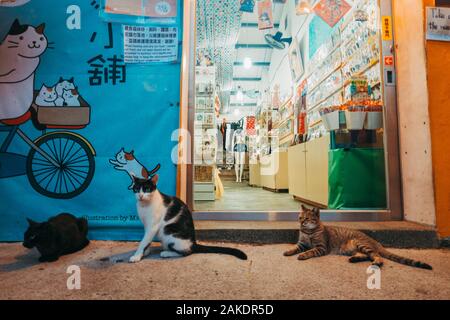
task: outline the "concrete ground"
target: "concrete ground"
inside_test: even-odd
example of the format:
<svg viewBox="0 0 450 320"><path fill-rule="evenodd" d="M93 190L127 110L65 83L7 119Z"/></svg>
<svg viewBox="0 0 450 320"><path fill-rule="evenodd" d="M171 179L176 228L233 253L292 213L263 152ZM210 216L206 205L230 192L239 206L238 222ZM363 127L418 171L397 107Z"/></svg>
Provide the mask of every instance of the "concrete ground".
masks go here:
<svg viewBox="0 0 450 320"><path fill-rule="evenodd" d="M156 247L151 255L139 263L133 264L125 262L136 247L136 243L128 242L92 241L88 248L75 254L62 257L55 263L37 263L38 252L24 248L20 243L8 244L0 244L0 299L268 299L450 299L450 249L413 250L409 249L390 249L395 253L429 263L434 267L432 271L413 268L387 261L381 271L381 290L369 290L366 285L369 275L365 272L370 263L365 262L354 264L347 263L347 257L337 256L327 256L299 262L295 257L283 257L282 252L291 246L287 244L267 245L260 246L237 244L217 244L236 247L248 253L249 260L243 261L230 256L211 254L197 254L188 257L164 260L160 259ZM69 265L78 265L81 269L81 290L68 290L66 284L69 275L66 272Z"/></svg>

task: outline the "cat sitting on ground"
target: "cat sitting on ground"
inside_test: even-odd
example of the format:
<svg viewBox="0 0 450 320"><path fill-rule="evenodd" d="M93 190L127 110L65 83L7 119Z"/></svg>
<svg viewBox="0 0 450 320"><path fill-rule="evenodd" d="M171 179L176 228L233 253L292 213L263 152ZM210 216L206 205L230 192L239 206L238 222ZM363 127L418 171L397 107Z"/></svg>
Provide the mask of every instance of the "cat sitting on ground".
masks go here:
<svg viewBox="0 0 450 320"><path fill-rule="evenodd" d="M37 96L36 95L35 103L39 106L55 106L55 102L57 98L57 94L55 88L56 87L48 87L44 84L43 84Z"/></svg>
<svg viewBox="0 0 450 320"><path fill-rule="evenodd" d="M150 174L149 174L148 170L136 159L134 155L134 151L126 152L123 147L116 155L114 159L110 159L109 161L114 167L114 169L121 171L126 171L132 180L132 184L127 188L131 190L133 186L133 177L144 179L148 179L150 175L157 171L160 167L154 168L157 170Z"/></svg>
<svg viewBox="0 0 450 320"><path fill-rule="evenodd" d="M350 255L349 262L354 263L364 261L371 261L373 265L382 266L383 262L382 257L405 265L431 270L433 268L428 264L399 256L388 251L379 243L362 232L355 230L339 227L324 226L320 220L320 210L317 208L309 209L302 205L302 211L299 216L300 226L299 241L293 249L284 252L284 256L291 256L299 253L298 260L304 260L329 254Z"/></svg>
<svg viewBox="0 0 450 320"><path fill-rule="evenodd" d="M89 240L87 239L88 225L87 219L79 218L67 213L63 213L51 218L46 222L39 223L27 218L29 226L24 235L23 247L31 249L35 246L42 256L39 259L40 262L52 262L57 260L60 256L76 252L81 250L89 244Z"/></svg>
<svg viewBox="0 0 450 320"><path fill-rule="evenodd" d="M156 174L148 179L144 179L133 177L134 181L133 188L137 202L137 209L139 217L145 228L145 234L136 251L129 261L134 262L140 261L142 257L150 253L150 248L153 238L157 235L161 242L163 250L159 255L163 258L186 256L195 253L218 253L232 255L243 260L247 259L246 254L240 250L232 248L200 245L196 243L195 231L191 212L186 204L176 197L165 195L157 190L158 175Z"/></svg>

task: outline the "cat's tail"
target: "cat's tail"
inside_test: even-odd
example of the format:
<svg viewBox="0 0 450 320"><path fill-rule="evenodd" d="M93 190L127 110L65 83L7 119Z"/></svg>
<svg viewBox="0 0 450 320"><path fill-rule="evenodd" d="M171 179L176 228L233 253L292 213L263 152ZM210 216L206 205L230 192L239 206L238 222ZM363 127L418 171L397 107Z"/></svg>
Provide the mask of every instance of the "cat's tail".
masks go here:
<svg viewBox="0 0 450 320"><path fill-rule="evenodd" d="M213 253L226 254L234 256L242 260L247 260L247 255L242 251L238 249L225 247L213 246L207 246L198 244L194 244L192 248L192 253Z"/></svg>
<svg viewBox="0 0 450 320"><path fill-rule="evenodd" d="M393 261L398 263L414 267L432 270L432 266L427 264L420 261L415 260L407 258L405 258L390 252L385 249L381 249L383 250L380 250L380 255L385 258Z"/></svg>
<svg viewBox="0 0 450 320"><path fill-rule="evenodd" d="M88 222L86 218L78 218L77 221L77 225L81 233L86 237L88 232Z"/></svg>

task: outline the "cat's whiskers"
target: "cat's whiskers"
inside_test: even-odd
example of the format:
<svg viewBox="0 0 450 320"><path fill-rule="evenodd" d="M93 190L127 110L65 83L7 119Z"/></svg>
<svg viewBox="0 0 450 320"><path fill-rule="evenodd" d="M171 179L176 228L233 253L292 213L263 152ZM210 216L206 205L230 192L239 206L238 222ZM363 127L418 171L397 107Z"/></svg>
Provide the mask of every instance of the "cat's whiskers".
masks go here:
<svg viewBox="0 0 450 320"><path fill-rule="evenodd" d="M19 43L14 41L8 40L8 42L14 44L18 45Z"/></svg>
<svg viewBox="0 0 450 320"><path fill-rule="evenodd" d="M18 48L20 46L8 46L8 48Z"/></svg>

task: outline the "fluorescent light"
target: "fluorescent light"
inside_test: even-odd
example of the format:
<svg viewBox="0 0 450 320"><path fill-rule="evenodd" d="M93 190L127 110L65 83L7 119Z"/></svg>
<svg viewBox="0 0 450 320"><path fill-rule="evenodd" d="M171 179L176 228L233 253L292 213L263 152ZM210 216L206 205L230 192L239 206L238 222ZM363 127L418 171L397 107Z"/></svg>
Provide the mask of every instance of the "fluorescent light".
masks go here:
<svg viewBox="0 0 450 320"><path fill-rule="evenodd" d="M240 110L236 108L235 110L234 108L234 112L233 112L235 116L239 116L240 114Z"/></svg>
<svg viewBox="0 0 450 320"><path fill-rule="evenodd" d="M248 57L246 57L245 59L244 57L243 64L245 69L250 69L252 66L252 59Z"/></svg>

